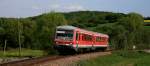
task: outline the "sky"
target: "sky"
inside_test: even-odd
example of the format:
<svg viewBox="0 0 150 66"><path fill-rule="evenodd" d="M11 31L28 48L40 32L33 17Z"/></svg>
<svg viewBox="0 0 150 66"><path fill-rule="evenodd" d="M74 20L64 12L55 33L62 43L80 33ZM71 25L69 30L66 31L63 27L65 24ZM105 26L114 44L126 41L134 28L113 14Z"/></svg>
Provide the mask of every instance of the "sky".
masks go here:
<svg viewBox="0 0 150 66"><path fill-rule="evenodd" d="M0 17L16 17L18 18L23 17L27 17L39 15L43 13L51 12L52 11L59 12L63 12L80 11L102 11L115 12L126 13L135 12L140 14L144 16L150 16L150 0L0 0Z"/></svg>

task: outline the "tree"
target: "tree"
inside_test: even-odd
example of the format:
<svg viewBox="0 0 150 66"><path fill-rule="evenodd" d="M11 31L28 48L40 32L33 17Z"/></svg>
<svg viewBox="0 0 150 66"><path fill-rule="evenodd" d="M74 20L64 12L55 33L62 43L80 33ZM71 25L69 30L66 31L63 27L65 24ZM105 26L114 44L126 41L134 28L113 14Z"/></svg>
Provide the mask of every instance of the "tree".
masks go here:
<svg viewBox="0 0 150 66"><path fill-rule="evenodd" d="M46 49L50 48L52 46L54 37L55 27L59 25L66 25L67 24L67 20L65 20L64 16L62 14L51 12L53 13L47 13L42 15L38 17L39 18L35 20L37 23L36 38L38 38L37 41L38 46L39 44L39 48Z"/></svg>
<svg viewBox="0 0 150 66"><path fill-rule="evenodd" d="M22 41L23 41L23 45L22 43L23 47L28 48L34 48L35 46L34 47L34 42L36 39L34 34L37 32L35 32L37 27L36 22L32 21L29 19L25 19L21 18L20 20L21 22L23 27L22 34L24 38Z"/></svg>
<svg viewBox="0 0 150 66"><path fill-rule="evenodd" d="M8 40L8 44L6 45L13 47L14 48L18 47L18 19L10 18L9 19L5 18L1 18L0 25L2 33L3 33L0 38L3 44L5 40ZM20 28L22 31L22 26L21 25L23 24L19 23ZM3 31L2 32L2 30L3 30ZM22 38L22 35L21 36Z"/></svg>

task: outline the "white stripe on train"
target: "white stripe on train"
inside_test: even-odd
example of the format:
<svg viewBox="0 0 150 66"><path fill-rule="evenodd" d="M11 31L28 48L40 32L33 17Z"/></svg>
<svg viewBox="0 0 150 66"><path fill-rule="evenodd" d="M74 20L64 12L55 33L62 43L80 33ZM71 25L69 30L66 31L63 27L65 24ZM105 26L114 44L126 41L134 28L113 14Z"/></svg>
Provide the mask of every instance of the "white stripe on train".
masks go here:
<svg viewBox="0 0 150 66"><path fill-rule="evenodd" d="M88 45L78 44L79 45L75 44L74 45L68 44L62 44L60 45L65 45L70 46L82 48L88 47L92 47L92 45ZM93 47L107 47L109 45L93 45Z"/></svg>
<svg viewBox="0 0 150 66"><path fill-rule="evenodd" d="M73 45L73 47L77 47L81 48L88 47L92 47L92 45ZM93 45L93 47L107 47L109 45Z"/></svg>

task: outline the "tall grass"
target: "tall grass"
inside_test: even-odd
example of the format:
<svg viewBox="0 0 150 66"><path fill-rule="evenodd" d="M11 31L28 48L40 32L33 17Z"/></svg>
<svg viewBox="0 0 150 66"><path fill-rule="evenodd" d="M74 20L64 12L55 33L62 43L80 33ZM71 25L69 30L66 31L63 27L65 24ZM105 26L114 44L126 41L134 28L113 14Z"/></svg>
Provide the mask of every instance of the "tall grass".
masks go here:
<svg viewBox="0 0 150 66"><path fill-rule="evenodd" d="M47 55L47 53L41 50L36 50L26 49L22 49L21 52L21 57L38 57L42 56ZM5 55L2 50L1 52L0 50L0 57L19 57L19 50L17 49L11 49L13 50L9 50L5 52Z"/></svg>

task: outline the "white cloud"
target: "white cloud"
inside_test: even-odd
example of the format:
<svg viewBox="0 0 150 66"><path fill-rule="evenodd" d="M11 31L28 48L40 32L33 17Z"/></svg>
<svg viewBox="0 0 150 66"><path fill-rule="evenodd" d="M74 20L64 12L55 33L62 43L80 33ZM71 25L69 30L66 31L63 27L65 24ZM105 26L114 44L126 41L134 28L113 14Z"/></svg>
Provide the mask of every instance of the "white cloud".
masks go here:
<svg viewBox="0 0 150 66"><path fill-rule="evenodd" d="M71 5L66 4L62 5L63 4L53 4L49 5L50 10L59 11L63 12L74 11L78 11L85 10L85 8L83 6L75 4L69 4Z"/></svg>
<svg viewBox="0 0 150 66"><path fill-rule="evenodd" d="M79 5L68 5L63 7L65 8L62 10L72 11L85 10L85 8L83 6Z"/></svg>

